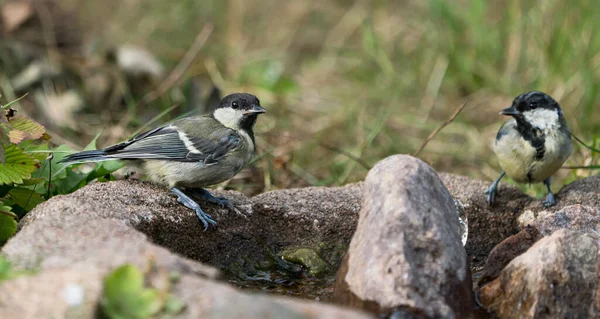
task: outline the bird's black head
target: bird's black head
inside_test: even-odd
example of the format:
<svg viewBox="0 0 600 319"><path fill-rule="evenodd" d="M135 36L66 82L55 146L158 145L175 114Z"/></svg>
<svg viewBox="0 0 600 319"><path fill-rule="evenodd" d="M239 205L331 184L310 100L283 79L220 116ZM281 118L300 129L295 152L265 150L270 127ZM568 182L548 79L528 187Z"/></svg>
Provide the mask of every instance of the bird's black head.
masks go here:
<svg viewBox="0 0 600 319"><path fill-rule="evenodd" d="M230 128L251 131L257 119L258 115L266 112L266 110L260 106L260 102L256 96L248 93L236 93L225 96L221 101L220 105L213 113L213 117L226 126Z"/></svg>
<svg viewBox="0 0 600 319"><path fill-rule="evenodd" d="M254 113L258 114L267 112L260 106L260 102L257 97L251 94L247 93L234 93L224 97L221 101L219 108L231 108L235 110L239 110L244 111L250 113Z"/></svg>
<svg viewBox="0 0 600 319"><path fill-rule="evenodd" d="M542 92L533 91L531 92L523 93L515 98L512 103L511 107L505 109L500 112L501 115L518 116L523 114L532 113L538 110L547 110L555 112L562 116L562 112L559 105L553 98L546 94Z"/></svg>

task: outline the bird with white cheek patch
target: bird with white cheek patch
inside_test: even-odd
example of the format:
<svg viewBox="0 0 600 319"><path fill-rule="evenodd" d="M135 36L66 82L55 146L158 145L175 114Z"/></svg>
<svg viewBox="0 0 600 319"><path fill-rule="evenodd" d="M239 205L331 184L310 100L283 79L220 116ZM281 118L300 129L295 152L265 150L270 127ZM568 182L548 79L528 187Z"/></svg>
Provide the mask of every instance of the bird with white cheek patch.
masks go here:
<svg viewBox="0 0 600 319"><path fill-rule="evenodd" d="M66 156L61 162L95 162L109 160L127 160L141 168L155 182L166 185L178 196L178 201L187 207L194 210L206 230L210 224L215 225L214 219L203 211L197 202L188 195L201 197L214 204L237 211L231 202L227 198L213 196L204 187L220 183L231 178L250 162L255 152L255 142L253 128L257 120L258 115L266 112L255 95L244 93L234 93L223 98L218 108L210 115L187 117L143 133L126 142L100 150L80 152Z"/></svg>
<svg viewBox="0 0 600 319"><path fill-rule="evenodd" d="M560 168L570 155L572 151L572 145L571 134L559 104L551 97L543 92L526 92L516 97L510 107L501 111L501 115L511 116L513 118L504 123L497 134L494 144L494 151L503 170L498 179L486 190L488 203L493 205L499 181L506 175L518 183L537 183L542 182L546 185L548 193L544 203L545 208L556 204L556 199L551 190L551 176Z"/></svg>

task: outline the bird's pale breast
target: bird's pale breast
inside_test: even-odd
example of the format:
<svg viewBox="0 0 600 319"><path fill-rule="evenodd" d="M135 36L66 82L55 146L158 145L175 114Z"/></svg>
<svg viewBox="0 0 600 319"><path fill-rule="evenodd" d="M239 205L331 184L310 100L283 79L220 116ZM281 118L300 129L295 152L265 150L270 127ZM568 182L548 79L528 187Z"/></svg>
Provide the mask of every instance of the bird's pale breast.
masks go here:
<svg viewBox="0 0 600 319"><path fill-rule="evenodd" d="M555 173L563 164L571 153L572 147L570 137L568 134L558 130L554 130L546 134L544 143L545 151L542 158L536 158L536 149L517 132L515 120L511 120L501 128L501 132L500 137L494 142L494 150L498 158L500 165L509 177L520 183L535 183L544 181Z"/></svg>

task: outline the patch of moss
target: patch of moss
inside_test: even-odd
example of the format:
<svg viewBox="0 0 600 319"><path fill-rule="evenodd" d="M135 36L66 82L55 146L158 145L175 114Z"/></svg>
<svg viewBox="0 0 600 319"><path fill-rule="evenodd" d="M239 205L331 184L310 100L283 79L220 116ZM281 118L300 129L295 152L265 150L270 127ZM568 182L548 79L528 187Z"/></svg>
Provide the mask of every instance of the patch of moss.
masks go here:
<svg viewBox="0 0 600 319"><path fill-rule="evenodd" d="M303 266L308 270L311 275L315 276L319 276L329 270L329 265L320 256L314 249L308 248L297 248L295 249L286 250L281 253L282 258L287 261L293 263L299 264Z"/></svg>

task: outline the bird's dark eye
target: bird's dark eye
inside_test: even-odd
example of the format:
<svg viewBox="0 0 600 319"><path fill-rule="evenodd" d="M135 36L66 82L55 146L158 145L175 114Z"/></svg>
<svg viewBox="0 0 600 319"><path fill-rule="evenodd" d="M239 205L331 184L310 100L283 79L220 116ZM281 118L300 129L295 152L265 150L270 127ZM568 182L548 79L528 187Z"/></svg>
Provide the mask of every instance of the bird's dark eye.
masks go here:
<svg viewBox="0 0 600 319"><path fill-rule="evenodd" d="M233 109L237 109L239 107L238 103L234 101L233 103L232 101L232 105L231 105Z"/></svg>
<svg viewBox="0 0 600 319"><path fill-rule="evenodd" d="M538 103L536 102L530 102L529 107L531 109L536 109L538 107Z"/></svg>

